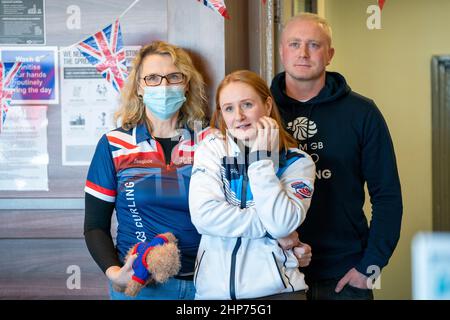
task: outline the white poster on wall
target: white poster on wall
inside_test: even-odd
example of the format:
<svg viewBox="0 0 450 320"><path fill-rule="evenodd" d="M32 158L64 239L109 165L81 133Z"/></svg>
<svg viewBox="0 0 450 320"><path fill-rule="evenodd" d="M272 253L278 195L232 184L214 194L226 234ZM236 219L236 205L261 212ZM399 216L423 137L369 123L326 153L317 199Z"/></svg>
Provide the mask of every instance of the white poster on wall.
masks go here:
<svg viewBox="0 0 450 320"><path fill-rule="evenodd" d="M47 149L47 128L48 124L47 113L47 106L11 106L8 111L7 118L0 134L0 190L31 191L41 190L48 191L48 169L49 157Z"/></svg>
<svg viewBox="0 0 450 320"><path fill-rule="evenodd" d="M75 47L60 51L61 77L61 103L62 165L89 165L98 141L103 134L116 127L113 121L113 116L119 105L119 94L113 87L82 55ZM130 70L132 61L141 46L125 46L126 64Z"/></svg>

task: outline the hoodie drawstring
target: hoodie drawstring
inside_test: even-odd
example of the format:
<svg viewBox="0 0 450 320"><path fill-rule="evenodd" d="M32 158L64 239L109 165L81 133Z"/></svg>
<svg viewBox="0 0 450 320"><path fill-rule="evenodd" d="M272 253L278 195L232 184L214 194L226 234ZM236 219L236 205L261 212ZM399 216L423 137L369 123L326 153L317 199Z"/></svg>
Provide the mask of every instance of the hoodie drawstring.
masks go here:
<svg viewBox="0 0 450 320"><path fill-rule="evenodd" d="M308 112L307 119L306 137L306 149L308 152L309 133L309 130L310 120L312 113L313 107L314 109L315 104L312 104ZM309 152L308 153L309 155Z"/></svg>

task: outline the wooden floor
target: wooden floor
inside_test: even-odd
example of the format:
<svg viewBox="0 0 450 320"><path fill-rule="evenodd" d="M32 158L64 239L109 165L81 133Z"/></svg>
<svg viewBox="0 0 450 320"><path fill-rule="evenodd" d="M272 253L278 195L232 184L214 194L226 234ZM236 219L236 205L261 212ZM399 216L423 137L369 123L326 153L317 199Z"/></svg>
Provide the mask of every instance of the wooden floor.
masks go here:
<svg viewBox="0 0 450 320"><path fill-rule="evenodd" d="M83 224L83 212L79 210L68 210L64 211L56 210L38 211L40 210L12 211L0 210L0 299L45 299L49 300L70 299L108 299L108 285L106 277L90 256L85 244L82 232Z"/></svg>

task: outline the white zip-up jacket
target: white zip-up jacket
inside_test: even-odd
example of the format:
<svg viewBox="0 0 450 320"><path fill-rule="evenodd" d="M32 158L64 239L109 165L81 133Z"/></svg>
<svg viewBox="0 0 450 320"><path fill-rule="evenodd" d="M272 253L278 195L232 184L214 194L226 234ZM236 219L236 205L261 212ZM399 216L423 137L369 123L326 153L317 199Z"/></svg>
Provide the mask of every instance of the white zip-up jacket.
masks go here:
<svg viewBox="0 0 450 320"><path fill-rule="evenodd" d="M315 165L310 156L298 149L291 149L286 153L281 153L278 161L250 152L250 164L245 164L239 148L231 139L227 139L228 149L224 139L219 134L212 134L203 141L196 150L190 186L189 201L192 222L202 236L196 261L194 280L196 291L196 299L239 299L254 298L307 289L303 275L298 269L298 262L292 250L282 250L276 239L285 237L298 228L305 218L312 197L315 174Z"/></svg>

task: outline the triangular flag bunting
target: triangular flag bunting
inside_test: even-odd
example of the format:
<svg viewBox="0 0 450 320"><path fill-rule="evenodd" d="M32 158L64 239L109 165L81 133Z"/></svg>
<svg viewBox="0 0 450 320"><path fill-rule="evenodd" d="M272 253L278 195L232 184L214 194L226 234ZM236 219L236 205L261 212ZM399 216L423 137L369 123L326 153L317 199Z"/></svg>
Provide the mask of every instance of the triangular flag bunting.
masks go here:
<svg viewBox="0 0 450 320"><path fill-rule="evenodd" d="M14 89L14 80L16 76L19 72L22 66L22 62L15 62L9 70L10 71L6 71L6 65L2 62L0 62L0 133L6 120L6 116L14 93L13 87Z"/></svg>
<svg viewBox="0 0 450 320"><path fill-rule="evenodd" d="M220 14L222 16L227 19L231 19L230 18L228 14L227 9L225 5L223 0L196 0L203 3L204 5Z"/></svg>
<svg viewBox="0 0 450 320"><path fill-rule="evenodd" d="M105 28L77 44L77 48L90 63L96 67L97 71L99 71L108 82L112 83L113 87L119 92L123 87L128 74L126 65L125 64L125 53L119 20L117 20Z"/></svg>

